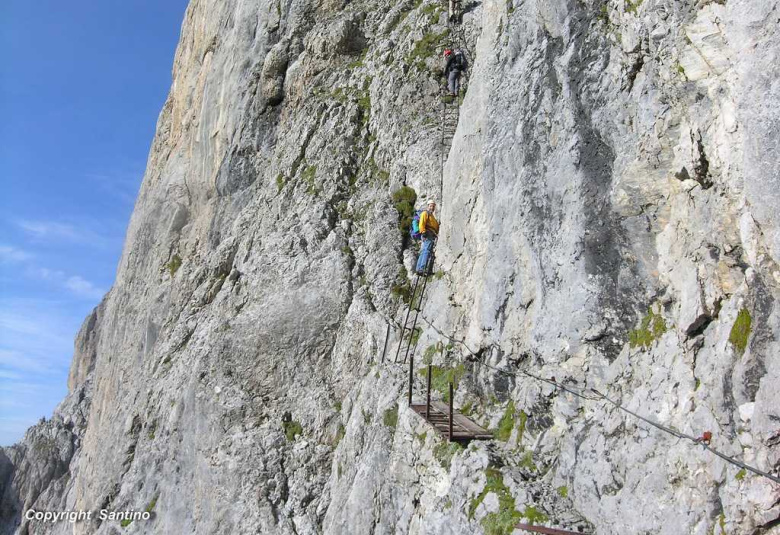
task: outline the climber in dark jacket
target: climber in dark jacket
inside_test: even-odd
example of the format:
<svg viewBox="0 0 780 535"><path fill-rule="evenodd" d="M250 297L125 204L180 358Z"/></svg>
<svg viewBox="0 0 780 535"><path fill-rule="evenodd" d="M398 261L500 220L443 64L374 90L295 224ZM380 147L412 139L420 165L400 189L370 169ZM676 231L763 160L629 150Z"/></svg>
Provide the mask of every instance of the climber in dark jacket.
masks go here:
<svg viewBox="0 0 780 535"><path fill-rule="evenodd" d="M451 95L456 96L459 94L461 73L467 69L468 63L462 50L456 49L454 53L451 49L446 49L444 53L447 62L445 67L444 74L448 82L448 88Z"/></svg>

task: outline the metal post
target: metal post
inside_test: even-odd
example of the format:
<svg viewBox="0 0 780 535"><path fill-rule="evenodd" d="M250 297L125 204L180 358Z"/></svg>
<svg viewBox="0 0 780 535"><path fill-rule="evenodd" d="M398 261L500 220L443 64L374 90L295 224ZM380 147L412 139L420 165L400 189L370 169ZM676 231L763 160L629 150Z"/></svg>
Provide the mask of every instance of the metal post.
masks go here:
<svg viewBox="0 0 780 535"><path fill-rule="evenodd" d="M410 407L412 404L413 376L413 354L409 361L409 382L408 399L408 403Z"/></svg>
<svg viewBox="0 0 780 535"><path fill-rule="evenodd" d="M403 338L410 313L413 306L414 298L419 282L419 276L416 277L413 289L406 315L401 331L401 333L397 350L394 360L394 362L398 363L398 358L403 342Z"/></svg>
<svg viewBox="0 0 780 535"><path fill-rule="evenodd" d="M453 384L451 381L449 384L449 441L452 442L453 438Z"/></svg>
<svg viewBox="0 0 780 535"><path fill-rule="evenodd" d="M385 359L389 338L390 330L390 323L388 323L387 326L386 332L386 336L383 350L381 362L383 363Z"/></svg>
<svg viewBox="0 0 780 535"><path fill-rule="evenodd" d="M430 407L431 387L432 369L432 365L429 364L427 371L427 387L426 410L426 419L430 420Z"/></svg>

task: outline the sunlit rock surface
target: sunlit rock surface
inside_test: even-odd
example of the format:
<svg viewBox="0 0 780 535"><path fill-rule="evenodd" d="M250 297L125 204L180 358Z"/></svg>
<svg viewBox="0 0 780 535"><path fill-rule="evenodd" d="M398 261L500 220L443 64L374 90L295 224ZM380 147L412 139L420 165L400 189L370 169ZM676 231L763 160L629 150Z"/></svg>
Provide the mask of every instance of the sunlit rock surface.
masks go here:
<svg viewBox="0 0 780 535"><path fill-rule="evenodd" d="M170 94L161 114L114 286L79 334L66 399L52 418L31 428L21 443L0 453L0 519L4 533L385 533L436 534L507 533L519 521L602 534L749 534L778 531L780 486L723 461L694 443L663 434L601 400L579 398L526 376L496 373L522 370L584 389L594 388L634 411L696 437L711 431L713 447L770 473L780 469L780 316L775 308L780 280L779 174L780 74L777 2L761 0L483 1L468 4L455 36L472 64L451 149L442 155L442 48L451 41L442 4L424 1L285 2L193 0L185 15ZM406 406L407 366L393 363L413 253L401 234L393 193L405 185L440 202L442 228L435 269L423 305L415 369L430 361L458 377L455 405L496 434L497 440L450 447ZM149 510L152 520L41 524L22 517L29 510ZM381 361L387 323L392 325L387 359ZM415 371L416 398L424 396L423 376Z"/></svg>

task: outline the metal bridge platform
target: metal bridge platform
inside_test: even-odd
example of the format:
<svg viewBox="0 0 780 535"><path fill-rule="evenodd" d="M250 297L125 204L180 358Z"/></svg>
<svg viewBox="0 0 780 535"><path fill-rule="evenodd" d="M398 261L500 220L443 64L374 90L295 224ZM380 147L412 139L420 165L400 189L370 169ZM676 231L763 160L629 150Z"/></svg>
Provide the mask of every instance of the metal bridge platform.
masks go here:
<svg viewBox="0 0 780 535"><path fill-rule="evenodd" d="M411 405L412 410L421 416L444 438L451 441L460 442L465 442L473 440L488 440L493 438L492 433L478 425L465 416L456 411L452 410L452 425L450 428L450 411L451 407L441 402L433 401L429 406L425 404L415 404Z"/></svg>

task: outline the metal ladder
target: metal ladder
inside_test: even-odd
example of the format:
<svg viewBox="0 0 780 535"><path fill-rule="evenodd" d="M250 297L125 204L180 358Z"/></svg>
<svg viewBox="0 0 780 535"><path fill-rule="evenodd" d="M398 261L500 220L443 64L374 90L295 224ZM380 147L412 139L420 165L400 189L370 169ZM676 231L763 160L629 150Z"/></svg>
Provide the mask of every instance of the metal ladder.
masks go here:
<svg viewBox="0 0 780 535"><path fill-rule="evenodd" d="M406 347L402 361L403 365L409 360L410 386L413 380L413 359L417 344L414 334L421 311L429 276L432 274L435 255L435 245L423 275L417 275L401 329L401 333L394 360L395 364L399 362L400 352L406 340ZM443 205L444 167L450 151L458 123L460 111L460 93L455 96L449 96L446 79L441 96L442 109L441 114L441 159L440 163L441 175L439 206ZM448 16L449 39L447 46L452 49L459 48L463 51L470 67L471 62L461 28L462 12L461 0L451 0L458 16L450 17L449 0L443 0ZM468 68L462 73L459 88L460 92L465 91ZM412 324L409 328L409 319L412 315ZM404 339L408 331L408 338ZM422 286L419 282L422 277ZM442 208L439 212L441 218Z"/></svg>
<svg viewBox="0 0 780 535"><path fill-rule="evenodd" d="M412 347L412 342L414 338L414 334L421 311L428 280L432 273L435 255L435 244L427 263L423 271L424 275L417 274L403 324L394 362L398 364L398 359L402 347L404 343L404 337L407 331L409 332L407 344L402 363L406 363L411 351L410 370L412 370L413 357L417 344L417 340L414 340L414 347ZM415 311L411 327L408 327L409 318L413 309ZM421 290L418 298L417 291L419 287ZM422 286L419 285L422 278Z"/></svg>
<svg viewBox="0 0 780 535"><path fill-rule="evenodd" d="M459 84L459 94L454 96L449 94L448 83L446 79L441 95L442 108L441 113L441 158L440 167L441 171L440 194L440 207L439 214L441 219L443 210L444 168L451 148L459 119L461 94L465 93L468 78L467 74L472 62L466 44L462 29L462 7L461 0L443 0L447 8L449 36L447 47L453 50L458 49L462 50L468 63L467 69L461 74ZM450 3L455 9L455 17L450 12Z"/></svg>

